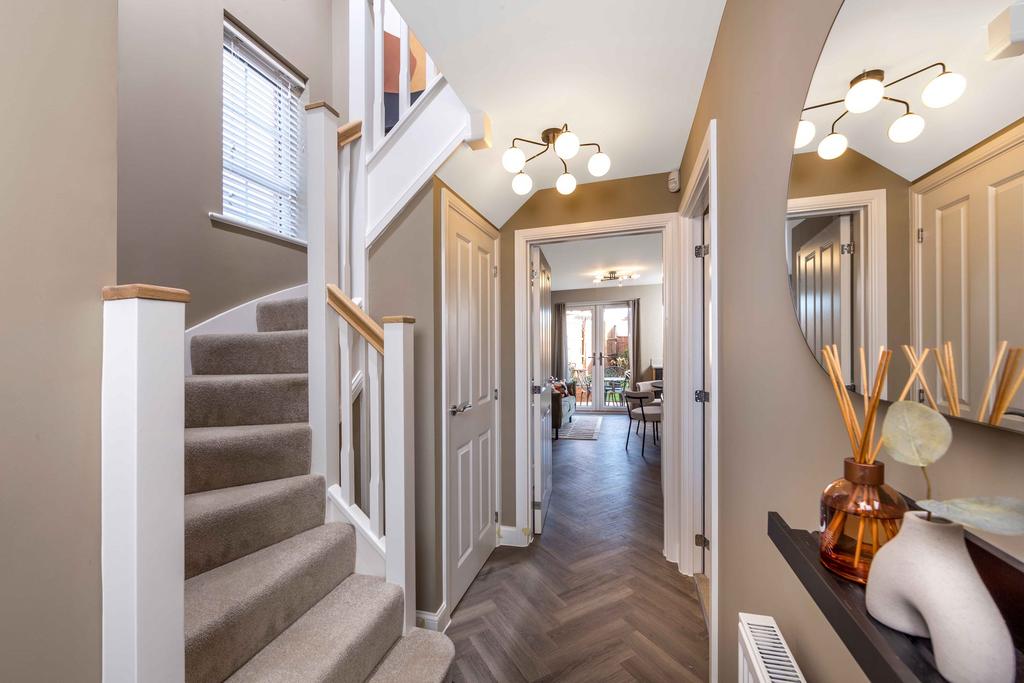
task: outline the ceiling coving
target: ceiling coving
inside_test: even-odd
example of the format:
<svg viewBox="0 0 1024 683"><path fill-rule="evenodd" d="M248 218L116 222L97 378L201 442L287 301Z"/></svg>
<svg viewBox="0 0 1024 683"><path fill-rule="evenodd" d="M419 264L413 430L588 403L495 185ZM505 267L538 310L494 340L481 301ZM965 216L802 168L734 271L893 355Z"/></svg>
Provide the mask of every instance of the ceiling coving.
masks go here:
<svg viewBox="0 0 1024 683"><path fill-rule="evenodd" d="M505 170L513 174L512 189L518 195L526 195L532 190L533 180L524 170L526 164L552 149L561 162L564 171L557 179L555 185L558 192L563 195L571 194L576 188L577 180L569 171L566 161L575 158L582 147L593 147L597 150L589 159L587 167L592 176L601 177L608 173L610 166L610 159L597 143L581 143L578 136L569 129L566 123L560 128L547 128L541 134L542 142L519 137L513 138L512 145L502 154L502 165ZM540 151L528 158L523 150L516 146L517 142L543 147Z"/></svg>
<svg viewBox="0 0 1024 683"><path fill-rule="evenodd" d="M921 101L927 108L936 109L945 107L958 100L966 88L966 80L963 75L949 71L944 63L937 62L885 84L885 72L880 69L866 70L850 81L850 86L844 98L805 107L802 112L843 104L844 111L833 120L830 131L818 144L817 152L820 157L827 160L838 158L845 152L849 145L847 137L836 130L836 125L848 114L860 114L870 111L885 100L904 106L904 113L892 121L888 129L888 137L892 142L901 144L913 141L924 131L925 119L912 111L908 101L886 95L886 88L938 67L942 71L930 80L921 92ZM800 118L793 149L801 149L812 142L816 134L816 127L811 121Z"/></svg>

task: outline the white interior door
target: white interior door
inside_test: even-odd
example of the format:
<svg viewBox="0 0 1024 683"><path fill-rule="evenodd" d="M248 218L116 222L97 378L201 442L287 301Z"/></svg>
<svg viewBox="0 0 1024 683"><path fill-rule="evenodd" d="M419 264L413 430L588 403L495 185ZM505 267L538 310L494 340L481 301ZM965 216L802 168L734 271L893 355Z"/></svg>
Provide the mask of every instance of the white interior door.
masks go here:
<svg viewBox="0 0 1024 683"><path fill-rule="evenodd" d="M712 454L712 413L708 401L704 400L701 404L703 419L701 427L703 432L702 471L701 537L694 540L699 556L695 566L698 590L707 615L710 596L711 556L711 539L714 533L712 526L711 458ZM705 391L709 391L712 384L712 368L715 361L712 352L712 304L712 260L705 256L702 260L702 285L701 330L700 341L703 352L703 370L702 385ZM710 246L711 235L708 214L703 215L701 229L701 244Z"/></svg>
<svg viewBox="0 0 1024 683"><path fill-rule="evenodd" d="M496 545L496 379L495 352L496 234L483 219L447 191L443 204L445 231L446 386L447 454L447 543L450 605L456 605Z"/></svg>
<svg viewBox="0 0 1024 683"><path fill-rule="evenodd" d="M553 390L549 378L551 373L552 339L551 270L540 248L531 246L531 340L534 347L532 372L533 401L532 439L533 467L533 533L541 533L547 512L552 485L552 421L551 406Z"/></svg>

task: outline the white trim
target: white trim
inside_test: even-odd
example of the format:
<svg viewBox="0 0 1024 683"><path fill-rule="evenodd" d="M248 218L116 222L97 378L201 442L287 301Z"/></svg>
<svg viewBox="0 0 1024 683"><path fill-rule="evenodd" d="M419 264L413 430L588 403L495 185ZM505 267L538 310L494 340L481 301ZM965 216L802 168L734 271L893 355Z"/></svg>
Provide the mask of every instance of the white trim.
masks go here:
<svg viewBox="0 0 1024 683"><path fill-rule="evenodd" d="M517 230L514 235L515 348L515 400L516 432L521 435L530 433L531 409L530 405L529 282L528 272L529 249L532 244L575 238L648 232L660 232L666 236L679 229L678 213L668 213ZM521 530L526 543L531 539L532 529L529 438L516 438L516 486L515 525L509 534L516 534L515 529ZM666 428L663 443L663 468L671 472L673 465L672 455L677 452L670 429ZM678 489L665 486L667 475L663 479L663 491L666 498L666 511L677 502ZM665 311L676 309L678 293L665 289ZM663 247L663 269L667 274L679 266ZM665 344L667 350L678 348L682 341L669 339L671 325L665 329ZM674 365L674 358L666 351L667 371ZM665 543L665 555L669 556L673 544ZM666 392L678 392L679 388L672 389L666 383Z"/></svg>
<svg viewBox="0 0 1024 683"><path fill-rule="evenodd" d="M379 219L367 235L366 242L366 247L368 251L378 238L383 234L390 223L406 206L409 202L431 179L437 170L458 147L464 141L467 131L464 127L458 131L450 138L418 176L403 192L399 199L392 204L390 209Z"/></svg>
<svg viewBox="0 0 1024 683"><path fill-rule="evenodd" d="M527 530L511 526L500 525L498 529L498 546L525 547L530 544L531 538L525 531Z"/></svg>
<svg viewBox="0 0 1024 683"><path fill-rule="evenodd" d="M451 622L450 615L446 603L442 603L436 612L432 612L424 610L416 610L416 619L419 625L423 628L441 633L445 633Z"/></svg>
<svg viewBox="0 0 1024 683"><path fill-rule="evenodd" d="M447 277L447 244L448 234L447 215L449 206L454 207L475 225L493 237L495 250L495 265L500 264L500 233L487 221L446 187L442 187L439 196L440 242L440 260L441 392L441 407L449 405L448 382L448 345ZM441 421L442 499L442 606L446 621L453 607L450 588L451 578L448 565L449 521L449 493L448 489L449 471L449 435L447 411ZM494 385L499 391L499 399L492 402L495 422L495 507L499 517L501 509L501 476L502 451L500 426L501 422L500 402L504 396L500 380L500 362L494 362ZM494 327L495 359L500 358L500 326L501 322L500 301L500 280L496 280L494 291ZM475 214L479 221L467 215L465 210ZM500 545L500 526L495 544Z"/></svg>
<svg viewBox="0 0 1024 683"><path fill-rule="evenodd" d="M788 199L786 218L826 215L840 211L859 211L865 214L860 226L860 234L854 239L859 253L857 278L854 289L855 305L860 310L860 321L855 337L860 341L854 346L863 346L868 356L869 365L875 362L879 347L888 346L887 323L887 215L886 189L864 191ZM887 398L888 379L882 389L882 399Z"/></svg>
<svg viewBox="0 0 1024 683"><path fill-rule="evenodd" d="M184 331L184 372L186 376L192 374L190 351L192 338L198 335L207 334L222 334L227 333L236 334L253 333L257 332L257 308L260 303L295 298L301 298L307 295L308 285L304 283L293 287L262 296L246 302L203 321Z"/></svg>
<svg viewBox="0 0 1024 683"><path fill-rule="evenodd" d="M443 76L437 76L427 87L417 100L403 113L394 127L387 133L382 141L366 156L366 168L371 172L378 162L405 132L410 126L411 121L417 118L419 112L427 107L429 102L433 100L447 82Z"/></svg>
<svg viewBox="0 0 1024 683"><path fill-rule="evenodd" d="M236 217L214 212L209 212L207 217L214 223L241 229L264 236L304 248L308 248L308 242L305 240L280 233Z"/></svg>
<svg viewBox="0 0 1024 683"><path fill-rule="evenodd" d="M683 390L679 394L678 409L682 411L681 466L677 483L684 497L692 503L680 511L681 528L680 545L690 547L695 534L702 532L697 515L703 496L703 477L704 439L710 439L711 534L716 535L719 529L719 419L718 408L720 401L718 369L721 357L719 348L718 235L717 144L717 119L711 119L683 193L679 211L683 226L680 232L683 265L681 269L686 293L681 338L682 343L696 338L695 321L700 319L704 303L702 288L693 287L699 277L703 282L703 268L693 256L695 246L700 243L694 238L698 231L703 232L703 214L706 207L709 215L711 273L711 315L709 323L712 364L710 387L703 387L704 363L703 349L690 344L690 354L685 354L685 347L671 350L685 360L678 376ZM710 607L707 611L709 644L709 680L717 682L719 667L719 553L713 550L711 554L710 591ZM691 398L693 391L703 388L711 393L711 435L703 434L703 422L698 429L698 410ZM694 556L693 552L681 554L690 558L689 565L692 573ZM666 401L668 407L674 403ZM667 349L666 360L670 357Z"/></svg>

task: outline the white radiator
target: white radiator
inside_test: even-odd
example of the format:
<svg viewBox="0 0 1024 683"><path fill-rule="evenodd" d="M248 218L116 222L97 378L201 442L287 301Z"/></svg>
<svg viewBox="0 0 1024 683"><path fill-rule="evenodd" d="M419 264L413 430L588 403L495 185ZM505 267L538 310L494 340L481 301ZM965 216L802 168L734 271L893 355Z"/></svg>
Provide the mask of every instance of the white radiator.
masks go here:
<svg viewBox="0 0 1024 683"><path fill-rule="evenodd" d="M806 682L774 619L769 616L739 613L738 677L739 683L806 683Z"/></svg>

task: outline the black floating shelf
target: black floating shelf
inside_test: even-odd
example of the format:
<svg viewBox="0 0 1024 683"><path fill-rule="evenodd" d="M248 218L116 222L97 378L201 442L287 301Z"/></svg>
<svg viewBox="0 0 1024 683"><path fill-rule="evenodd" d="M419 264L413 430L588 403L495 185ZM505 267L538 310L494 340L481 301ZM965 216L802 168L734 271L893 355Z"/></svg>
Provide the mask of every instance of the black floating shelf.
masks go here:
<svg viewBox="0 0 1024 683"><path fill-rule="evenodd" d="M841 578L827 570L820 562L818 550L818 534L790 527L777 512L768 512L768 535L867 676L873 682L889 681L930 683L946 681L936 670L929 639L910 636L889 628L872 618L866 611L864 587ZM1024 586L1024 576L1019 563L989 546L980 552L996 552L988 557L992 563L999 565L1001 573L1014 575L1016 586ZM1005 616L1019 648L1021 635L1014 618L1022 606L1015 600L1007 606L982 570L982 574ZM973 557L978 554L979 547L971 547L976 541L970 536L968 545ZM1023 680L1021 668L1021 654L1018 649L1018 681ZM979 558L974 557L977 566L982 569Z"/></svg>

